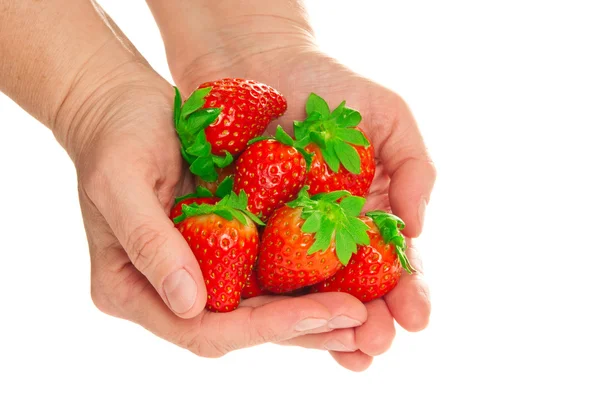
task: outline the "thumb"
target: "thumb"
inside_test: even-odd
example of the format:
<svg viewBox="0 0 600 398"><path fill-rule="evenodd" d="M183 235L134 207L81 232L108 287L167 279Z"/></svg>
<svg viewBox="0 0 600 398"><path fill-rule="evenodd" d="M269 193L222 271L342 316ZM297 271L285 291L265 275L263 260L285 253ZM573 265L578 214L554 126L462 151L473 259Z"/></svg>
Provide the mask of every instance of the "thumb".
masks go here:
<svg viewBox="0 0 600 398"><path fill-rule="evenodd" d="M98 208L105 218L133 264L150 282L172 312L183 318L191 318L199 314L205 306L206 298L206 291L201 271L196 259L185 240L167 216L153 189L141 181L136 180L125 183L119 182L118 192L108 190L96 204ZM124 191L121 187L128 187Z"/></svg>

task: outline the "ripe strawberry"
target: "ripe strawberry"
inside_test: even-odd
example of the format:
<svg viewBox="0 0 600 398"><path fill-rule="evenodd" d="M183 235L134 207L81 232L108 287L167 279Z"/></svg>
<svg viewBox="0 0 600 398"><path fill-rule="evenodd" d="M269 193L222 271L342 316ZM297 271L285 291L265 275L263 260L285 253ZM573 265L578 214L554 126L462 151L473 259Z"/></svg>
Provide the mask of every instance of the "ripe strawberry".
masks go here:
<svg viewBox="0 0 600 398"><path fill-rule="evenodd" d="M294 123L294 129L296 138L306 151L315 155L311 168L308 173L306 183L309 187L309 194L314 194L339 190L348 190L352 195L364 196L368 194L375 172L374 150L372 145L361 129L357 127L362 118L359 112L346 107L344 101L337 108L331 112L327 103L320 97L311 92L306 104L307 118L303 121Z"/></svg>
<svg viewBox="0 0 600 398"><path fill-rule="evenodd" d="M330 277L344 265L347 264L352 254L357 252L357 244L365 245L369 243L367 232L368 227L358 217L365 202L364 198L350 196L348 192L340 191L309 197L306 186L300 192L297 199L276 210L268 221L263 233L258 262L258 280L265 289L275 293L284 293L317 283Z"/></svg>
<svg viewBox="0 0 600 398"><path fill-rule="evenodd" d="M275 138L258 137L251 141L249 146L235 162L235 179L233 189L238 194L242 189L247 193L249 201L248 210L258 215L264 222L268 219L276 208L295 198L302 187L306 176L307 167L310 163L310 157L302 148L298 149L294 147L295 143L293 139L286 134L282 128L278 126Z"/></svg>
<svg viewBox="0 0 600 398"><path fill-rule="evenodd" d="M363 302L367 302L383 296L393 289L397 284L403 269L410 274L413 270L405 254L406 246L405 239L399 231L405 227L402 220L394 215L379 211L368 212L366 217L360 217L369 228L367 232L371 244L359 247L357 253L353 254L348 265L340 270L330 278L313 286L311 292L325 292L336 291L349 293Z"/></svg>
<svg viewBox="0 0 600 398"><path fill-rule="evenodd" d="M259 296L265 295L269 293L269 292L261 287L258 281L257 270L258 269L254 268L251 273L242 290L241 295L242 299L246 299Z"/></svg>
<svg viewBox="0 0 600 398"><path fill-rule="evenodd" d="M249 276L256 259L258 250L258 232L255 223L263 224L260 220L246 209L247 205L247 198L243 190L239 196L233 193L227 196L214 205L204 204L182 205L183 215L174 220L179 230L190 246L199 264L205 280L207 291L207 301L206 308L211 311L220 312L226 312L234 310L239 304L243 287Z"/></svg>
<svg viewBox="0 0 600 398"><path fill-rule="evenodd" d="M262 134L270 122L283 114L287 108L286 100L277 90L264 84L250 80L225 78L217 81L203 83L183 104L179 91L175 88L174 118L175 126L182 145L182 155L189 164L192 173L211 183L217 179L215 167L224 167L233 161L233 157L242 152L249 140Z"/></svg>
<svg viewBox="0 0 600 398"><path fill-rule="evenodd" d="M216 204L221 199L232 192L233 181L233 177L225 177L215 189L214 193L202 186L198 186L195 192L184 196L178 197L175 199L175 203L170 213L170 217L172 220L182 215L182 209L183 205L191 205L192 203L201 204L203 203L208 204Z"/></svg>

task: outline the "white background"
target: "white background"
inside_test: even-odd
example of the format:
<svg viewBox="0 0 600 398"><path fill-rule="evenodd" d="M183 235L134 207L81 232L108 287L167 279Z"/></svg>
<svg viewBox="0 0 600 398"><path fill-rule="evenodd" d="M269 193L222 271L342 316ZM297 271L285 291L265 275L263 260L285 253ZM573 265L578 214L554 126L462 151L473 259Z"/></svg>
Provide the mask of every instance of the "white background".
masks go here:
<svg viewBox="0 0 600 398"><path fill-rule="evenodd" d="M217 360L199 358L157 338L136 325L101 314L90 301L87 247L77 200L75 171L49 131L0 94L0 314L0 396L157 397L202 396L333 396L337 397L396 396L414 397L458 395L463 397L520 396L600 396L599 292L600 159L600 25L593 1L339 1L308 1L317 36L324 49L359 72L398 91L411 105L440 173L428 211L426 230L419 242L432 292L433 312L429 329L414 335L399 330L391 351L376 359L368 371L358 374L343 370L324 352L268 345L236 352ZM158 31L144 3L106 0L100 2L158 71L170 80Z"/></svg>

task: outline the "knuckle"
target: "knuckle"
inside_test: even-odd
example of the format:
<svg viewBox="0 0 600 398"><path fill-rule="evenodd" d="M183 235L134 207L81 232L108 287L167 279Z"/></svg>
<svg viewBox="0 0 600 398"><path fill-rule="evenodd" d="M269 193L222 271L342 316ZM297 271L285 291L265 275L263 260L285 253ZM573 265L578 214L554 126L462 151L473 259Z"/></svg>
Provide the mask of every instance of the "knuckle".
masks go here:
<svg viewBox="0 0 600 398"><path fill-rule="evenodd" d="M221 343L214 340L210 338L205 335L200 333L195 335L191 338L184 338L182 346L197 355L202 357L209 358L218 358L222 357L227 354L230 350L226 349Z"/></svg>
<svg viewBox="0 0 600 398"><path fill-rule="evenodd" d="M165 234L153 228L147 224L141 224L133 229L133 231L128 236L126 245L129 257L136 268L143 274L147 276L153 273L161 261L161 252L167 241Z"/></svg>

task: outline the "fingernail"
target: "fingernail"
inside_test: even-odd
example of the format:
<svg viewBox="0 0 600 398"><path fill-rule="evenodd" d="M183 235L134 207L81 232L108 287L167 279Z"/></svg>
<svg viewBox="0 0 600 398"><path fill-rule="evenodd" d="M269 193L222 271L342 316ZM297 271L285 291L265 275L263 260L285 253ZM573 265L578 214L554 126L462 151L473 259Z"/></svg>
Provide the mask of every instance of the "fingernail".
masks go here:
<svg viewBox="0 0 600 398"><path fill-rule="evenodd" d="M418 216L421 228L422 229L424 225L425 216L426 212L427 204L427 200L424 198L422 198L418 209Z"/></svg>
<svg viewBox="0 0 600 398"><path fill-rule="evenodd" d="M344 315L341 315L334 318L329 321L328 326L333 329L347 328L359 326L363 323L359 321L351 318Z"/></svg>
<svg viewBox="0 0 600 398"><path fill-rule="evenodd" d="M168 303L168 304L173 311L180 314L187 312L195 303L197 294L197 285L189 273L184 269L179 269L168 276L164 282L163 287Z"/></svg>
<svg viewBox="0 0 600 398"><path fill-rule="evenodd" d="M353 350L347 347L338 340L337 339L333 339L328 341L324 344L324 348L329 351L330 351L351 352L356 350Z"/></svg>
<svg viewBox="0 0 600 398"><path fill-rule="evenodd" d="M324 319L312 318L306 318L296 324L295 330L300 332L319 328L327 324L328 321Z"/></svg>

